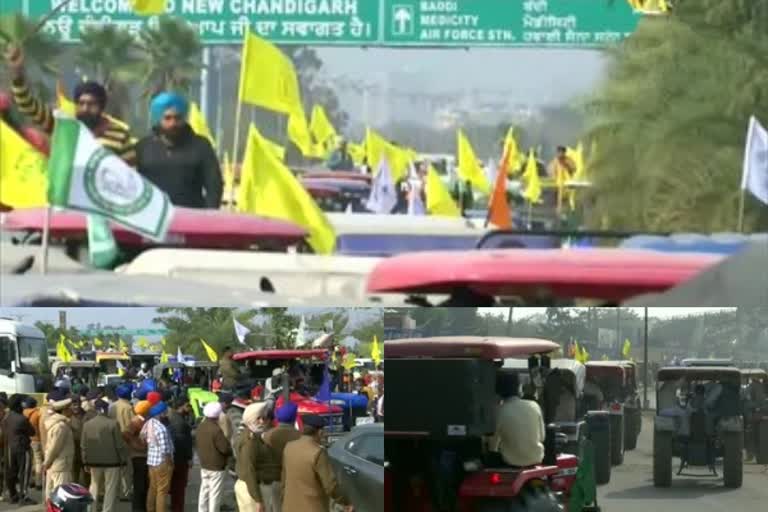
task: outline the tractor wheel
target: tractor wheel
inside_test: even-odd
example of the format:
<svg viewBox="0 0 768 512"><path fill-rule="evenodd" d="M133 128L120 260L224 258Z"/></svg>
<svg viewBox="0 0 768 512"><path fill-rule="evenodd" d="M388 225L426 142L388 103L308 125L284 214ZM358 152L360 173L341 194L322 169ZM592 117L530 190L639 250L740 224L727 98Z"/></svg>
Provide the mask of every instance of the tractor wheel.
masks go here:
<svg viewBox="0 0 768 512"><path fill-rule="evenodd" d="M653 461L653 479L655 487L670 487L672 478L672 462L673 440L672 432L662 432L654 431Z"/></svg>
<svg viewBox="0 0 768 512"><path fill-rule="evenodd" d="M631 451L636 448L639 431L636 431L635 425L636 421L635 414L639 414L639 411L633 411L624 415L624 451Z"/></svg>
<svg viewBox="0 0 768 512"><path fill-rule="evenodd" d="M611 452L611 465L622 465L624 458L624 421L625 416L623 415L612 415L610 418Z"/></svg>
<svg viewBox="0 0 768 512"><path fill-rule="evenodd" d="M757 464L764 465L768 465L768 420L761 420L755 424L754 430L756 443L755 444L756 460Z"/></svg>
<svg viewBox="0 0 768 512"><path fill-rule="evenodd" d="M743 432L727 432L723 434L723 474L725 487L732 488L739 488L742 486L743 474Z"/></svg>
<svg viewBox="0 0 768 512"><path fill-rule="evenodd" d="M604 431L597 431L591 433L592 442L594 446L594 469L595 481L597 485L602 485L610 482L611 470L611 438L609 429Z"/></svg>

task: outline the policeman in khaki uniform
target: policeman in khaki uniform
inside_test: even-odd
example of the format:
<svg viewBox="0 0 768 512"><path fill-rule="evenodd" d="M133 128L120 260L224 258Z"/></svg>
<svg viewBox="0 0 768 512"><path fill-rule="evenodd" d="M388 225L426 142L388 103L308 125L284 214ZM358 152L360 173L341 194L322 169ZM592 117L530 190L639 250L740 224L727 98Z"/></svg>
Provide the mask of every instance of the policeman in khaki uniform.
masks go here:
<svg viewBox="0 0 768 512"><path fill-rule="evenodd" d="M344 507L345 512L354 512L354 509L342 493L326 451L321 444L323 434L324 422L321 417L314 415L303 416L303 435L297 440L287 443L283 454L282 487L283 505L282 512L330 512L331 500Z"/></svg>

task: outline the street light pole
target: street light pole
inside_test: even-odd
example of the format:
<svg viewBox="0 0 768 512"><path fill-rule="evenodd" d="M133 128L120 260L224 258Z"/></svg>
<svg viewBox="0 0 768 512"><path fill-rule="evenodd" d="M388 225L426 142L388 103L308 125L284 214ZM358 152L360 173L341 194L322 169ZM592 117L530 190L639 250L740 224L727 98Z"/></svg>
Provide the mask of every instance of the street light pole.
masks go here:
<svg viewBox="0 0 768 512"><path fill-rule="evenodd" d="M648 389L649 363L648 358L648 309L646 306L644 309L644 378L643 404L643 408L647 410L648 408L649 410Z"/></svg>

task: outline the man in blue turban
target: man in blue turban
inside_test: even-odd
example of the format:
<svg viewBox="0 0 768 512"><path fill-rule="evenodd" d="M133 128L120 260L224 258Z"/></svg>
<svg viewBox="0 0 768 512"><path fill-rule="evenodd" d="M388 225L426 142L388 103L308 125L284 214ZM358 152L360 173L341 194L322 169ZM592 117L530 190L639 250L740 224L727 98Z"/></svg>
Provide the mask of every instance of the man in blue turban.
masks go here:
<svg viewBox="0 0 768 512"><path fill-rule="evenodd" d="M167 194L174 205L191 208L219 208L223 191L222 175L217 157L208 139L194 133L187 121L189 104L183 96L170 92L162 92L153 98L150 105L151 134L141 139L136 146L138 171Z"/></svg>

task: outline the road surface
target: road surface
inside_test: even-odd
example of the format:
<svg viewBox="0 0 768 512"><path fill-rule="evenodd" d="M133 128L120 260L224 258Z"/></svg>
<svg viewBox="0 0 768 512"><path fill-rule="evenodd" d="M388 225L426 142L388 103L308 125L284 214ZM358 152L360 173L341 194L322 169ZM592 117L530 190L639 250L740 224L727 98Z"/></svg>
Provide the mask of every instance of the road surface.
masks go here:
<svg viewBox="0 0 768 512"><path fill-rule="evenodd" d="M653 486L652 477L652 413L646 413L637 449L625 454L624 464L613 468L610 483L599 488L599 504L604 512L751 512L764 511L768 505L768 473L763 472L763 467L752 463L745 463L743 486L739 489L724 489L722 478L702 477L673 477L672 488L658 489ZM674 459L673 466L675 473L680 459ZM706 473L694 467L696 473ZM722 474L721 467L717 471Z"/></svg>

